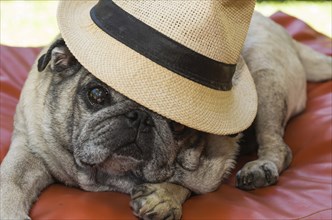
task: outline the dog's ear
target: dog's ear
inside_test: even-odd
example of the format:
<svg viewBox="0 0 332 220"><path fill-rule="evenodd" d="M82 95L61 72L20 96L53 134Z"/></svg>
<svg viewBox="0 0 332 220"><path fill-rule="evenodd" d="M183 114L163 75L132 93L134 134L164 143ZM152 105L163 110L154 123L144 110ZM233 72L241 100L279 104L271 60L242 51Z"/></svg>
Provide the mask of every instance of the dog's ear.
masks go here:
<svg viewBox="0 0 332 220"><path fill-rule="evenodd" d="M39 72L43 71L47 66L50 62L50 67L52 71L57 72L61 72L68 68L77 63L77 62L76 58L72 55L65 43L63 39L59 39L52 44L48 50L46 54L44 54L39 58L37 67Z"/></svg>

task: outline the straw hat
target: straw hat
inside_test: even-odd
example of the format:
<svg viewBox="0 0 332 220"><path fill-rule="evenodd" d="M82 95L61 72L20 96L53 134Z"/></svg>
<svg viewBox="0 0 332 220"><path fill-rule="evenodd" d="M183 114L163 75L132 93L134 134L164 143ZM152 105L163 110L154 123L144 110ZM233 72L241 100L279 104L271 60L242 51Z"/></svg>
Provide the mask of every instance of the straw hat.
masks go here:
<svg viewBox="0 0 332 220"><path fill-rule="evenodd" d="M64 0L59 3L57 18L60 31L69 49L85 68L98 78L122 94L142 105L168 118L198 130L216 134L231 134L239 132L247 128L254 120L257 109L257 96L254 83L249 71L240 54L247 33L255 2L254 0L119 0L68 1Z"/></svg>

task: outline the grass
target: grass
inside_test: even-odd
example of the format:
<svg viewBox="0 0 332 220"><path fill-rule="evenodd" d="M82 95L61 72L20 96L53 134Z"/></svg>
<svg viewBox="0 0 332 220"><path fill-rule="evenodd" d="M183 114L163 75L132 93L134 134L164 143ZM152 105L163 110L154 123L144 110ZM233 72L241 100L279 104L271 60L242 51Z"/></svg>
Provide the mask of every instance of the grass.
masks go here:
<svg viewBox="0 0 332 220"><path fill-rule="evenodd" d="M48 44L58 34L58 30L56 22L56 9L58 1L52 0L40 0L36 1L28 0L0 0L0 13L1 17L0 34L0 43L2 44L18 46L40 46ZM331 37L332 33L331 24L332 2L307 2L292 1L285 3L279 3L273 2L266 3L266 2L257 4L256 9L265 15L268 16L279 10L283 11L298 18L302 19L317 30Z"/></svg>

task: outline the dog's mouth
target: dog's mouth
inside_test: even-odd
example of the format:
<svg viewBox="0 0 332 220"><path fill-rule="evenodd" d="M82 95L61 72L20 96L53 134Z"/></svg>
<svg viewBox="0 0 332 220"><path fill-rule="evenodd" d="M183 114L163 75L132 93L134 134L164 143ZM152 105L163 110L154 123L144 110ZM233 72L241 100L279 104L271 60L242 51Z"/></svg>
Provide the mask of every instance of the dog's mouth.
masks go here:
<svg viewBox="0 0 332 220"><path fill-rule="evenodd" d="M108 157L101 161L95 162L90 162L79 159L76 160L77 164L82 167L98 168L99 167L106 163L110 163L110 161L114 161L111 163L119 162L124 163L128 162L132 164L133 162L138 163L141 161L148 159L146 157L147 155L139 145L138 143L134 142L130 142L130 143L122 145L116 148L111 152L110 153Z"/></svg>
<svg viewBox="0 0 332 220"><path fill-rule="evenodd" d="M144 159L143 157L144 153L141 147L135 142L131 142L131 143L123 145L115 149L112 153L112 154L120 156L131 157L136 158L134 159L140 160Z"/></svg>
<svg viewBox="0 0 332 220"><path fill-rule="evenodd" d="M162 147L163 143L158 135L156 135L155 127L150 126L149 129L146 129L148 125L144 125L149 115L137 110L136 115L135 115L128 118L122 115L109 118L106 118L102 115L99 117L105 120L92 121L90 125L86 125L75 148L77 150L75 156L80 161L76 164L86 167L95 167L116 166L116 162L122 165L120 166L125 166L126 161L130 164L139 164L150 161L155 151Z"/></svg>

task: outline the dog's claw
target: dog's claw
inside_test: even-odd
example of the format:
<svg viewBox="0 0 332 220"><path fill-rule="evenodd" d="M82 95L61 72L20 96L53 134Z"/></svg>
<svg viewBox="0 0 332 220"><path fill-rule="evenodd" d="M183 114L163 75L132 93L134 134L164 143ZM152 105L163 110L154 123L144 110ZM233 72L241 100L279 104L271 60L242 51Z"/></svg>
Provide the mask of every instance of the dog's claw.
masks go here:
<svg viewBox="0 0 332 220"><path fill-rule="evenodd" d="M269 161L258 160L247 163L237 174L236 177L236 187L237 187L244 190L252 190L254 189L263 187L274 184L278 181L279 174L277 168L274 163L273 163Z"/></svg>
<svg viewBox="0 0 332 220"><path fill-rule="evenodd" d="M133 210L133 211L136 216L145 220L160 219L164 219L171 220L180 219L182 214L182 204L180 204L174 200L172 195L171 195L162 188L157 186L159 184L144 184L139 186L138 186L133 189L131 194L132 200L130 204Z"/></svg>

